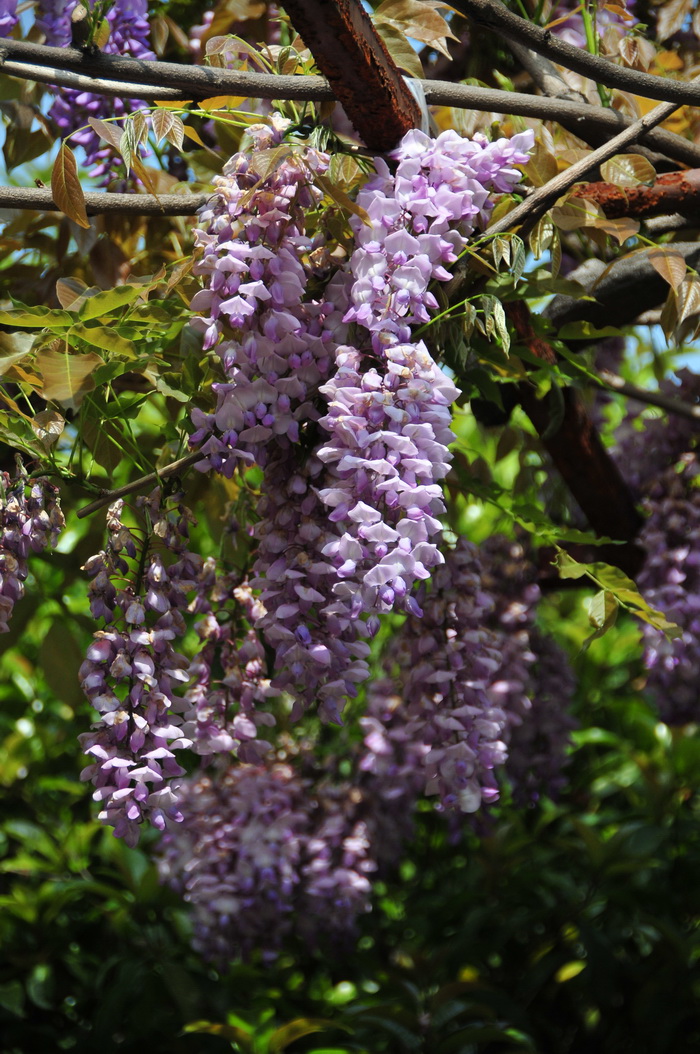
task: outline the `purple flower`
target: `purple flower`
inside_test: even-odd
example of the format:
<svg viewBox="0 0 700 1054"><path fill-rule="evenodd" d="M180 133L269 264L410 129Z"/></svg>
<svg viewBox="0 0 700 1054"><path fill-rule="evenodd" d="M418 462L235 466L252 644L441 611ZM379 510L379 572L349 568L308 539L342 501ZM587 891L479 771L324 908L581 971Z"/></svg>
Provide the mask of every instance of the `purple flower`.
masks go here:
<svg viewBox="0 0 700 1054"><path fill-rule="evenodd" d="M28 573L28 563L30 555L55 546L65 522L60 505L58 489L45 478L29 479L22 465L13 479L5 472L0 473L0 633L9 631L9 623L15 604L24 594L24 582Z"/></svg>
<svg viewBox="0 0 700 1054"><path fill-rule="evenodd" d="M100 179L107 185L121 169L121 159L116 157L112 148L104 144L92 128L75 131L87 123L89 117L102 119L115 117L119 118L139 108L138 100L93 95L77 89L62 88L51 108L49 115L56 123L62 138L72 133L72 142L85 150L87 166L92 177ZM102 50L107 54L123 55L143 60L154 60L156 57L149 44L150 31L147 0L116 0L106 15L110 28L110 38ZM74 4L46 3L41 23L47 35L47 42L57 46L67 46L70 42L70 13Z"/></svg>

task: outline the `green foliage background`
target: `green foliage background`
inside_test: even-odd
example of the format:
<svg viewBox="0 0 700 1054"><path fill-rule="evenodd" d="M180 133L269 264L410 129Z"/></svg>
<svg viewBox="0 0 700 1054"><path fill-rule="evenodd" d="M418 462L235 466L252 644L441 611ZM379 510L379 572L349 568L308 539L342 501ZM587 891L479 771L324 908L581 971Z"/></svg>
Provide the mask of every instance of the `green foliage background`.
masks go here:
<svg viewBox="0 0 700 1054"><path fill-rule="evenodd" d="M55 554L38 559L0 663L0 809L0 1049L6 1054L58 1049L82 1052L150 1051L154 1054L208 1051L400 1054L504 1054L521 1050L553 1054L695 1051L700 1043L698 954L700 831L697 824L700 745L692 726L672 731L660 723L643 697L638 627L627 616L583 654L578 651L589 631L578 589L544 602L543 621L564 630L579 679L575 741L567 790L558 805L546 800L524 812L504 803L470 829L455 833L428 805L418 816L416 836L397 875L378 888L373 912L364 918L358 948L289 948L276 963L235 964L222 976L209 968L190 951L186 907L160 885L147 849L128 850L93 820L89 791L78 779L81 762L76 737L89 723L89 707L81 698L74 678L90 633L79 564L101 545L100 524L80 525ZM476 535L492 526L494 514L484 511L471 524Z"/></svg>

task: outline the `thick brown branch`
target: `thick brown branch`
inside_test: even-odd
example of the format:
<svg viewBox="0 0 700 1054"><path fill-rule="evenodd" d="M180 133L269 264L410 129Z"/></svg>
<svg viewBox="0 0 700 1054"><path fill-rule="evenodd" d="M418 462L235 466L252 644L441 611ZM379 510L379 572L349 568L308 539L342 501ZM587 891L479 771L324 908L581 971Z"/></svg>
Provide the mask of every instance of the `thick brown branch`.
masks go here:
<svg viewBox="0 0 700 1054"><path fill-rule="evenodd" d="M551 396L539 400L530 385L525 381L519 386L521 405L532 422L552 460L594 530L601 535L631 543L641 527L641 520L631 495L618 469L603 445L578 393L572 389L563 389L560 393L564 406L560 425L552 430L553 415L557 412ZM557 357L550 345L534 331L527 304L522 301L505 304L506 314L513 326L518 339L531 353L544 362L554 363ZM614 546L602 557L629 570L634 563L638 570L638 557L635 548Z"/></svg>
<svg viewBox="0 0 700 1054"><path fill-rule="evenodd" d="M391 150L410 129L421 125L421 113L416 101L359 0L285 0L285 8L295 27L312 53L319 68L326 77L354 126L369 149L379 152Z"/></svg>
<svg viewBox="0 0 700 1054"><path fill-rule="evenodd" d="M545 309L543 314L550 319L557 330L572 322L585 321L598 328L605 326L624 326L635 320L641 312L663 303L668 293L669 285L654 268L645 254L628 255L615 262L608 269L601 261L589 261L568 276L583 285L582 296L589 295L586 300L558 294ZM673 242L673 252L682 255L689 267L696 270L700 269L700 244L693 242ZM590 339L579 343L590 343Z"/></svg>
<svg viewBox="0 0 700 1054"><path fill-rule="evenodd" d="M574 189L573 196L592 200L600 206L607 217L616 218L625 216L638 217L679 213L691 216L700 214L700 168L688 171L662 174L653 185L621 186L603 182L590 183Z"/></svg>
<svg viewBox="0 0 700 1054"><path fill-rule="evenodd" d="M71 48L59 49L3 39L0 43L1 68L6 74L43 83L113 96L125 95L146 102L200 100L210 96L227 94L254 98L317 101L332 100L335 94L325 78L317 76L281 76L160 62L144 62L113 56L100 56L89 66L83 52ZM422 83L428 105L442 105L558 121L586 142L595 142L630 125L633 120L614 111L562 99L548 99L532 95L424 79ZM644 134L643 140L649 147L689 167L700 167L700 149L680 136L661 130Z"/></svg>
<svg viewBox="0 0 700 1054"><path fill-rule="evenodd" d="M700 84L676 81L616 65L607 59L598 57L563 41L549 31L541 28L511 12L498 0L451 0L452 7L478 24L519 42L565 67L608 87L615 87L646 98L697 106L700 102Z"/></svg>

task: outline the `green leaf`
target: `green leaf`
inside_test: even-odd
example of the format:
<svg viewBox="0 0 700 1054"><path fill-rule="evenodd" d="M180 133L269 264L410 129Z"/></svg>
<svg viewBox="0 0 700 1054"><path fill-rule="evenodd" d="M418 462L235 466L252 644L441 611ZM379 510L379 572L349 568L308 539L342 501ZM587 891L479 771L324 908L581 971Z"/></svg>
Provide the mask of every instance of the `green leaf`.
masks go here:
<svg viewBox="0 0 700 1054"><path fill-rule="evenodd" d="M113 329L104 326L76 324L67 332L66 337L73 345L78 339L115 355L131 359L137 357L137 352L133 342L123 337Z"/></svg>
<svg viewBox="0 0 700 1054"><path fill-rule="evenodd" d="M557 970L554 976L555 983L563 983L572 979L580 974L586 967L586 962L582 960L572 960L561 967Z"/></svg>
<svg viewBox="0 0 700 1054"><path fill-rule="evenodd" d="M602 562L583 564L577 561L569 554L560 549L553 563L563 579L576 579L587 577L602 590L609 592L618 604L671 639L678 637L683 633L678 626L667 619L662 611L652 608L642 596L633 581L618 568Z"/></svg>
<svg viewBox="0 0 700 1054"><path fill-rule="evenodd" d="M589 599L586 604L589 622L595 631L583 642L582 651L586 651L592 642L605 634L615 624L619 607L618 602L614 595L608 590L601 590L594 597Z"/></svg>
<svg viewBox="0 0 700 1054"><path fill-rule="evenodd" d="M11 327L32 328L64 328L72 325L75 320L74 316L64 310L47 308L40 306L31 308L21 305L17 308L5 310L0 310L0 323Z"/></svg>
<svg viewBox="0 0 700 1054"><path fill-rule="evenodd" d="M91 320L111 313L117 309L131 303L135 300L144 295L143 287L135 285L124 285L108 290L100 292L88 298L82 306L79 312L80 319Z"/></svg>
<svg viewBox="0 0 700 1054"><path fill-rule="evenodd" d="M602 590L587 602L589 624L596 630L604 630L611 627L614 623L616 619L618 608L617 602L613 594L606 590Z"/></svg>
<svg viewBox="0 0 700 1054"><path fill-rule="evenodd" d="M277 1054L298 1039L311 1033L340 1028L348 1032L352 1032L350 1028L330 1020L313 1018L298 1018L278 1028L269 1038L268 1047L270 1054Z"/></svg>
<svg viewBox="0 0 700 1054"><path fill-rule="evenodd" d="M607 326L600 328L596 328L590 321L581 320L573 322L567 323L557 332L557 336L562 340L602 340L610 337L623 335L621 330L611 326Z"/></svg>

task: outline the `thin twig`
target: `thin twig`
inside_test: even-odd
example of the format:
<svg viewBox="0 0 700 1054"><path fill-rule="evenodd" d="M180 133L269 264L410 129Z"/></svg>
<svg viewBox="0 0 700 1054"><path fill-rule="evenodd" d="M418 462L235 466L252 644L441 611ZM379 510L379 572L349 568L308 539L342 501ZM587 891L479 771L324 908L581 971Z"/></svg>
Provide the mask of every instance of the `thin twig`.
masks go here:
<svg viewBox="0 0 700 1054"><path fill-rule="evenodd" d="M129 494L156 483L161 479L177 475L203 458L200 451L195 451L185 456L157 471L148 474L121 487L103 493L99 498L77 511L77 518L84 518L103 507Z"/></svg>
<svg viewBox="0 0 700 1054"><path fill-rule="evenodd" d="M452 7L474 22L525 45L535 51L552 59L560 65L609 87L614 87L644 97L676 103L677 107L683 105L700 105L700 84L672 80L616 65L609 60L591 54L560 39L550 31L539 27L513 13L497 0L451 0Z"/></svg>
<svg viewBox="0 0 700 1054"><path fill-rule="evenodd" d="M599 376L600 387L606 390L611 390L641 403L659 407L674 415L700 421L700 405L696 406L661 392L654 392L639 388L625 381L619 376L607 370L601 370Z"/></svg>

